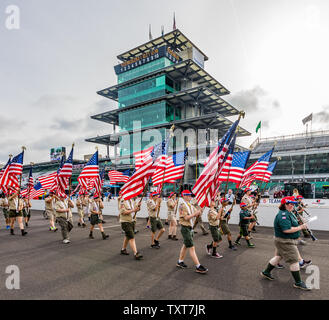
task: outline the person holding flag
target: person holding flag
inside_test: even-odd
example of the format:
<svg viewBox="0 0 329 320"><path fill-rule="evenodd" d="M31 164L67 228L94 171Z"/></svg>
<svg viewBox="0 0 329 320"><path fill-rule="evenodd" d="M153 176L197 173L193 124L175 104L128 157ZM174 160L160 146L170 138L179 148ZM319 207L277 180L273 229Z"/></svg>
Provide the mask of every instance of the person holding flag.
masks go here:
<svg viewBox="0 0 329 320"><path fill-rule="evenodd" d="M69 212L70 210L65 200L66 196L62 193L60 193L58 198L56 196L55 209L56 220L59 224L61 228L63 240L63 243L66 244L70 243L69 235L70 229L71 231L69 220Z"/></svg>
<svg viewBox="0 0 329 320"><path fill-rule="evenodd" d="M20 228L22 236L24 236L28 233L24 230L23 219L23 212L24 204L23 200L21 196L19 196L20 190L16 191L11 191L11 193L8 198L9 208L10 228L10 234L14 236L14 227L16 219L16 217Z"/></svg>
<svg viewBox="0 0 329 320"><path fill-rule="evenodd" d="M177 231L176 209L176 208L178 204L178 200L176 198L176 193L172 192L171 192L169 196L169 198L167 202L168 220L170 223L168 235L168 239L174 240L178 240L176 235Z"/></svg>
<svg viewBox="0 0 329 320"><path fill-rule="evenodd" d="M5 193L1 193L0 198L0 206L2 209L5 220L6 226L6 230L9 230L10 228L10 222L8 210L9 206L7 197Z"/></svg>
<svg viewBox="0 0 329 320"><path fill-rule="evenodd" d="M79 218L78 227L80 227L82 226L84 229L86 226L84 219L84 209L83 205L84 199L84 195L79 193L76 201L76 205L78 212Z"/></svg>
<svg viewBox="0 0 329 320"><path fill-rule="evenodd" d="M193 238L192 219L200 215L202 211L196 209L190 204L192 193L188 190L184 190L181 194L183 199L183 203L179 207L179 222L181 226L181 232L183 239L183 245L180 251L179 258L177 262L176 266L183 269L187 268L187 266L184 262L185 257L188 250L195 266L195 272L199 273L204 274L208 272L207 268L201 265L196 254L195 247L194 248Z"/></svg>
<svg viewBox="0 0 329 320"><path fill-rule="evenodd" d="M58 230L56 226L55 225L56 216L55 207L55 202L60 199L53 193L55 192L50 191L47 195L44 201L45 201L45 208L46 214L49 220L49 231L53 231L55 232Z"/></svg>
<svg viewBox="0 0 329 320"><path fill-rule="evenodd" d="M98 193L95 193L94 197L91 201L89 205L90 217L90 224L91 224L89 237L90 239L94 239L93 235L93 231L96 224L97 224L101 232L103 240L109 239L109 235L105 234L100 216L101 216L101 211L104 207L103 203L102 202Z"/></svg>
<svg viewBox="0 0 329 320"><path fill-rule="evenodd" d="M23 215L25 223L25 226L28 227L28 223L30 219L31 215L31 208L32 206L31 201L27 196L23 198L24 205L23 210Z"/></svg>

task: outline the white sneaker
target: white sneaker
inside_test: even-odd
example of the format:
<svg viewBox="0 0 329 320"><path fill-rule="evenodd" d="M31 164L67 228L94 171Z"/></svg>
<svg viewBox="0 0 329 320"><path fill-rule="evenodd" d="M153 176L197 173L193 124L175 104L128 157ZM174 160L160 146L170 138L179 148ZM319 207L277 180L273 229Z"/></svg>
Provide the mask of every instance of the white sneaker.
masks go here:
<svg viewBox="0 0 329 320"><path fill-rule="evenodd" d="M64 238L63 243L66 244L70 243L70 240L69 239L65 239Z"/></svg>

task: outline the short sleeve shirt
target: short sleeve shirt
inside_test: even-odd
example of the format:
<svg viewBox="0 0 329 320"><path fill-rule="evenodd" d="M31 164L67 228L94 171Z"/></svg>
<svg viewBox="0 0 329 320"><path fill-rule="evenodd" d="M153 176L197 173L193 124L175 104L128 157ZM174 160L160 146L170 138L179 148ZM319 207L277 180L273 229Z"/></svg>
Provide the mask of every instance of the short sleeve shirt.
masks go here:
<svg viewBox="0 0 329 320"><path fill-rule="evenodd" d="M299 238L300 234L300 232L299 231L292 233L284 233L285 230L289 230L293 227L295 227L299 226L298 221L294 214L293 213L286 210L282 211L281 209L276 216L274 221L274 225L275 237L277 237L287 239L295 239Z"/></svg>
<svg viewBox="0 0 329 320"><path fill-rule="evenodd" d="M217 211L213 209L209 209L208 215L208 219L209 225L214 226L219 226L219 219L217 219L217 215L218 215Z"/></svg>
<svg viewBox="0 0 329 320"><path fill-rule="evenodd" d="M251 219L245 219L243 218L249 217L251 216L250 212L247 210L241 210L240 213L240 224L249 224L250 220Z"/></svg>

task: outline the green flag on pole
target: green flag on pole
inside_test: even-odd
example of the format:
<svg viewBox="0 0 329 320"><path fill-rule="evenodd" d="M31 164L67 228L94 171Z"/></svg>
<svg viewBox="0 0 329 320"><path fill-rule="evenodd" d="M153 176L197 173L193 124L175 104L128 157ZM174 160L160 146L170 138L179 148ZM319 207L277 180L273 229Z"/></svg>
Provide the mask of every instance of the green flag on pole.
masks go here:
<svg viewBox="0 0 329 320"><path fill-rule="evenodd" d="M260 121L257 126L256 129L256 134L258 131L261 127L261 121Z"/></svg>

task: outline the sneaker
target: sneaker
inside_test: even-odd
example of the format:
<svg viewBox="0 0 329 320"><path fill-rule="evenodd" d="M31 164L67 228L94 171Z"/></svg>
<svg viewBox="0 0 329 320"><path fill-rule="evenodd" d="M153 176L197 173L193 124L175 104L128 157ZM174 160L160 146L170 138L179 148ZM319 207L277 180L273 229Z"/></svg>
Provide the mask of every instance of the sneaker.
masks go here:
<svg viewBox="0 0 329 320"><path fill-rule="evenodd" d="M250 243L249 245L248 243L248 248L254 248L256 246L254 244Z"/></svg>
<svg viewBox="0 0 329 320"><path fill-rule="evenodd" d="M173 235L172 238L172 240L177 241L178 239L176 235Z"/></svg>
<svg viewBox="0 0 329 320"><path fill-rule="evenodd" d="M238 250L237 249L234 245L230 246L229 245L229 249L233 250L234 251Z"/></svg>
<svg viewBox="0 0 329 320"><path fill-rule="evenodd" d="M204 274L208 272L208 269L201 265L198 267L196 267L195 272L199 273Z"/></svg>
<svg viewBox="0 0 329 320"><path fill-rule="evenodd" d="M155 244L151 244L151 248L155 248L158 249L161 247L159 245Z"/></svg>
<svg viewBox="0 0 329 320"><path fill-rule="evenodd" d="M6 226L6 230L9 230L10 228L10 226Z"/></svg>
<svg viewBox="0 0 329 320"><path fill-rule="evenodd" d="M262 271L261 273L261 277L262 276L267 279L270 280L274 280L275 279L271 274L264 271Z"/></svg>
<svg viewBox="0 0 329 320"><path fill-rule="evenodd" d="M208 255L211 255L211 251L212 247L211 245L206 245L205 248L206 246L206 251Z"/></svg>
<svg viewBox="0 0 329 320"><path fill-rule="evenodd" d="M302 281L299 283L295 283L293 286L293 287L308 291L312 290L311 289L307 287L305 283Z"/></svg>
<svg viewBox="0 0 329 320"><path fill-rule="evenodd" d="M143 257L138 251L134 256L136 260L142 260L143 258Z"/></svg>
<svg viewBox="0 0 329 320"><path fill-rule="evenodd" d="M86 226L85 222L84 224L83 222L82 227L85 228Z"/></svg>
<svg viewBox="0 0 329 320"><path fill-rule="evenodd" d="M177 261L176 266L183 269L187 268L187 266L183 261L182 262L178 262Z"/></svg>
<svg viewBox="0 0 329 320"><path fill-rule="evenodd" d="M106 221L105 220L101 220L102 224L106 224Z"/></svg>
<svg viewBox="0 0 329 320"><path fill-rule="evenodd" d="M136 234L140 231L138 230L136 230L135 229L134 234Z"/></svg>
<svg viewBox="0 0 329 320"><path fill-rule="evenodd" d="M275 268L279 269L283 269L284 267L284 266L278 263L275 267Z"/></svg>
<svg viewBox="0 0 329 320"><path fill-rule="evenodd" d="M91 239L94 239L93 235L89 235L90 240Z"/></svg>
<svg viewBox="0 0 329 320"><path fill-rule="evenodd" d="M217 251L216 253L211 255L212 258L216 258L219 259L223 257L224 256L220 255Z"/></svg>
<svg viewBox="0 0 329 320"><path fill-rule="evenodd" d="M69 239L65 239L64 238L63 243L66 244L70 243L70 240Z"/></svg>
<svg viewBox="0 0 329 320"><path fill-rule="evenodd" d="M54 228L53 230L54 232L58 231L58 228Z"/></svg>
<svg viewBox="0 0 329 320"><path fill-rule="evenodd" d="M172 239L172 235L168 235L168 239Z"/></svg>
<svg viewBox="0 0 329 320"><path fill-rule="evenodd" d="M80 226L81 228L81 223L80 222L77 224L79 228Z"/></svg>
<svg viewBox="0 0 329 320"><path fill-rule="evenodd" d="M129 255L129 254L126 249L124 249L120 251L120 254L123 255Z"/></svg>
<svg viewBox="0 0 329 320"><path fill-rule="evenodd" d="M312 264L312 261L310 260L303 260L303 262L299 262L300 268L303 269L307 266Z"/></svg>
<svg viewBox="0 0 329 320"><path fill-rule="evenodd" d="M298 243L300 245L306 245L307 244L306 241L302 240L299 240Z"/></svg>
<svg viewBox="0 0 329 320"><path fill-rule="evenodd" d="M239 241L235 241L234 244L237 245L241 246L241 243Z"/></svg>
<svg viewBox="0 0 329 320"><path fill-rule="evenodd" d="M154 240L154 243L159 246L160 246L160 242L158 240Z"/></svg>
<svg viewBox="0 0 329 320"><path fill-rule="evenodd" d="M105 240L109 238L109 235L103 234L105 235L102 235L103 240Z"/></svg>
<svg viewBox="0 0 329 320"><path fill-rule="evenodd" d="M28 233L25 231L24 231L22 232L22 236L24 236Z"/></svg>

